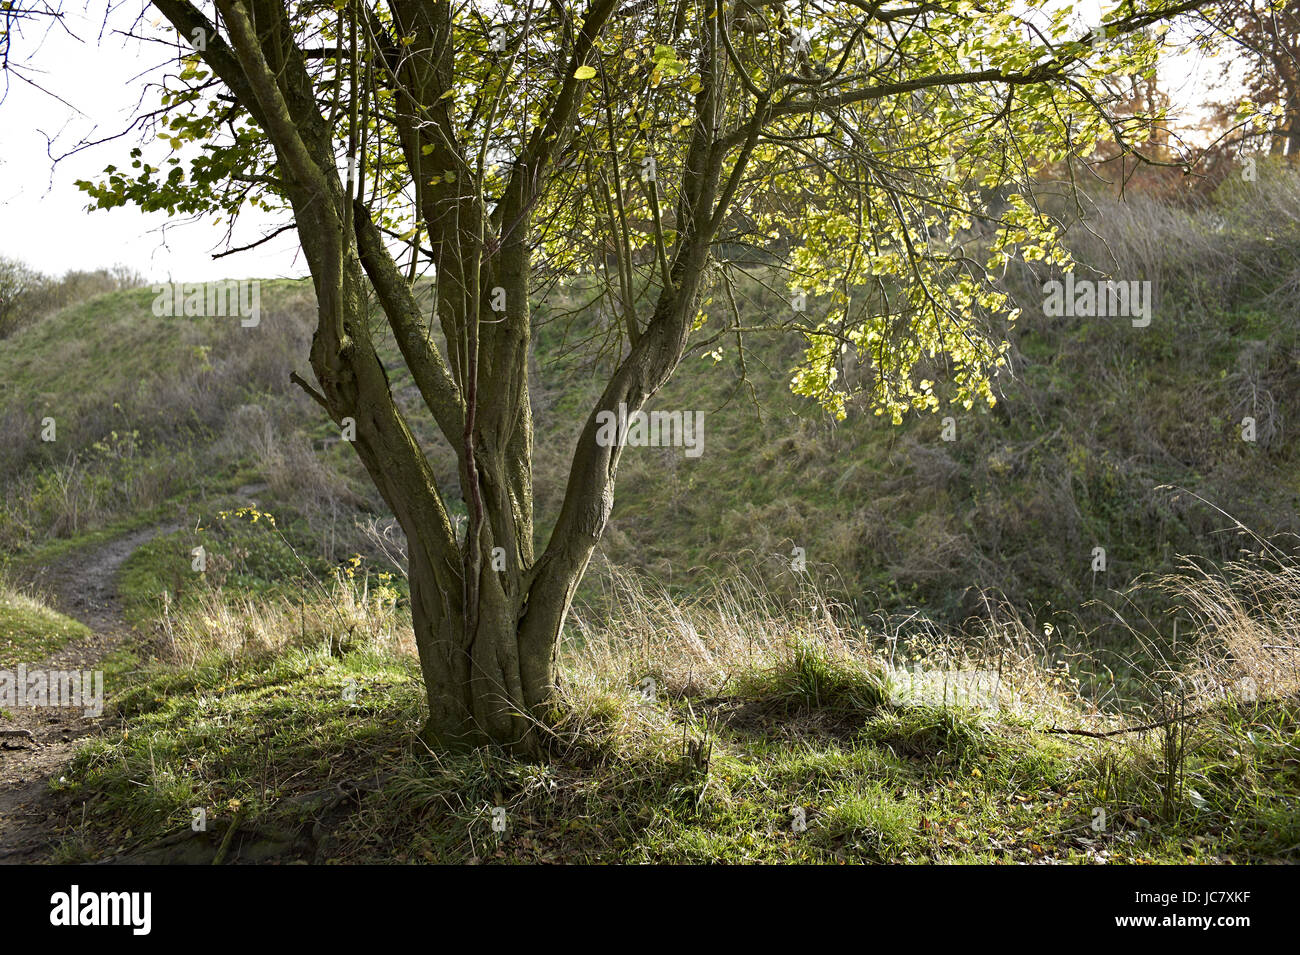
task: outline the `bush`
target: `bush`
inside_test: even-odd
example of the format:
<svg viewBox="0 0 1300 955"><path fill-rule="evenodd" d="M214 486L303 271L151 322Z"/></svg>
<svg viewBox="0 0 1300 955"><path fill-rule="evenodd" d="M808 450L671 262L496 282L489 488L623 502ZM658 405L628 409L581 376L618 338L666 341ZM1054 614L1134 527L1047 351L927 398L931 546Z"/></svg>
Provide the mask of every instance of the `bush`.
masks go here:
<svg viewBox="0 0 1300 955"><path fill-rule="evenodd" d="M0 258L0 339L4 339L43 315L107 292L133 288L147 284L146 277L123 265L89 271L71 270L58 279L47 276L16 259Z"/></svg>

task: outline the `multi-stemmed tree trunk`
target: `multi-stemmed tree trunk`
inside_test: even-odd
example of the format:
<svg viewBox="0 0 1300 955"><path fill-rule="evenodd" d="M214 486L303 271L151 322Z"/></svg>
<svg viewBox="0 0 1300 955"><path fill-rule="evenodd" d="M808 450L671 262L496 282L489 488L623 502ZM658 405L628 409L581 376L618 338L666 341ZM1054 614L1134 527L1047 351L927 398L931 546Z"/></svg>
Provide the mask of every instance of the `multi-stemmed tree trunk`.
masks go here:
<svg viewBox="0 0 1300 955"><path fill-rule="evenodd" d="M393 2L393 31L429 55L400 57L387 50L396 93L394 124L410 167L457 172L416 188L438 280L437 320L459 353L449 359L437 346L411 289L351 182L337 175L334 137L320 113L302 52L289 39L287 15L278 0L217 0L229 42L185 0L161 0L157 5L185 36L204 35L204 58L262 125L273 144L318 298L320 319L310 354L319 390L308 388L336 422L355 422L355 450L408 537L412 616L430 708L425 737L440 744L495 742L531 749L536 716L553 689L557 643L573 595L610 515L619 447L597 442L597 415L601 410L638 409L668 380L683 354L711 241L721 220L719 190L724 152L704 126L690 154L678 212L682 238L648 323L619 363L578 440L561 512L544 553L533 554L532 432L528 394L532 222L538 192L572 128L582 80L574 78L615 6L615 0L594 0L566 56L563 78L516 164L504 197L493 211L461 184L481 171L458 149L445 95L454 85L450 2ZM398 409L369 328L372 293L393 331L398 347L440 429L456 449L468 519L464 539L458 541L429 464ZM714 111L715 86L698 98L705 115Z"/></svg>
<svg viewBox="0 0 1300 955"><path fill-rule="evenodd" d="M320 314L309 357L316 384L294 377L341 427L354 429L356 452L408 538L412 617L430 705L426 736L440 745L494 743L535 750L555 682L557 643L574 594L610 516L621 441L599 441L601 412L638 411L671 376L700 326L705 284L722 281L735 302L723 247L755 247L790 267L790 288L835 295L818 318L796 310L778 326L807 336L809 361L795 387L839 410L836 368L848 348L875 365L879 407L896 416L910 401L929 407L929 388L910 385L912 370L938 352L954 355L956 397L988 396L987 375L1000 361L997 343L982 343L973 317L1005 303L958 241L973 215L997 230L1000 256L1020 242L1051 249L1055 234L1021 202L996 213L983 209L974 176L997 168L1004 184L1029 181L1019 151L1081 145L1101 127L1042 132L1063 116L1098 108L1085 63L1094 48L1196 4L1148 4L1073 42L1036 47L1014 23L1013 0L997 0L980 13L966 5L846 0L800 12L772 0L592 0L582 9L561 0L455 4L450 0L344 0L288 6L285 0L216 0L212 15L190 0L153 0L213 78L189 70L183 77L220 107L179 127L194 140L211 141L225 128L235 136L185 189L260 188L289 206L315 286ZM529 384L530 305L543 252L548 270L613 267L607 297L623 336L610 375L577 440L560 511L543 549L535 553ZM393 395L371 323L377 306L436 426L456 454L467 520L458 534L432 468ZM117 180L89 190L103 203L175 204L178 186L154 183L146 166L141 187ZM730 324L705 327L704 348L752 331L737 308ZM416 296L417 261L431 271L437 295L432 315ZM409 205L411 229L396 232L390 212ZM950 42L964 30L969 50ZM235 128L246 117L258 134Z"/></svg>

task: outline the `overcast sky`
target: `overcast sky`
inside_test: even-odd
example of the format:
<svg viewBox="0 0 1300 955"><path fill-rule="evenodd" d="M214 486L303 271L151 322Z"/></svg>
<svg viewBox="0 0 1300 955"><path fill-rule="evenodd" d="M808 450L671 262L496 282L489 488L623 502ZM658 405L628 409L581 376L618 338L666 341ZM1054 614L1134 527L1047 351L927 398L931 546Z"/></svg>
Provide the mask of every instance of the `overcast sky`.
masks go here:
<svg viewBox="0 0 1300 955"><path fill-rule="evenodd" d="M85 150L53 164L49 156L67 153L85 138L95 139L122 132L139 106L145 83L169 57L166 47L121 36L118 31L131 30L143 3L129 0L117 6L103 27L103 3L93 0L86 8L71 0L65 5L66 21L76 39L59 29L28 28L25 36L14 39L14 55L21 60L29 53L43 72L30 74L48 93L12 79L0 114L0 252L50 274L124 264L155 280L199 281L220 278L302 277L308 273L295 237L289 232L254 250L214 260L211 255L225 248L226 231L210 223L177 221L162 213L146 214L130 206L87 213L87 197L72 184L78 179L98 181L106 164L128 165L127 152L140 141L137 133ZM1182 110L1198 101L1216 67L1191 54L1162 66L1162 83ZM232 243L237 246L253 242L280 224L254 211L243 214ZM175 38L150 7L135 32L167 39Z"/></svg>
<svg viewBox="0 0 1300 955"><path fill-rule="evenodd" d="M157 68L167 60L168 48L112 33L129 30L143 5L136 0L116 7L102 36L103 5L92 2L87 13L74 0L66 5L69 26L80 39L73 39L61 30L28 29L26 36L13 42L20 55L36 47L34 61L44 71L31 77L54 96L12 79L0 115L0 255L17 258L48 274L125 264L153 279L197 281L219 278L305 277L307 270L296 239L289 232L256 249L213 261L212 254L225 248L226 230L205 222L189 222L127 206L107 211L86 212L88 198L72 184L79 179L98 181L106 164L128 167L127 153L140 142L136 132L52 163L50 158L71 151L83 138L96 139L119 133L130 123L148 79L158 80ZM272 230L271 220L253 210L241 216L233 245L246 245ZM175 33L149 23L158 15L152 9L136 32L174 40Z"/></svg>

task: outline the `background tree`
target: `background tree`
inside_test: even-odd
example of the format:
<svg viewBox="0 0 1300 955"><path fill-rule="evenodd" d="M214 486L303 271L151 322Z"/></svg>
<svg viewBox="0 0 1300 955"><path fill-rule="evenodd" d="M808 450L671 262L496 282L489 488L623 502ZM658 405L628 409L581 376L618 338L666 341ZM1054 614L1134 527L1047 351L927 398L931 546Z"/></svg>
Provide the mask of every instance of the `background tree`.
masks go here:
<svg viewBox="0 0 1300 955"><path fill-rule="evenodd" d="M17 260L0 257L0 338L4 338L16 331L31 316L34 300L45 286L46 277Z"/></svg>
<svg viewBox="0 0 1300 955"><path fill-rule="evenodd" d="M1263 139L1271 156L1300 157L1300 0L1226 0L1206 9L1205 17L1218 33L1230 40L1237 54L1225 69L1225 80L1243 83L1246 100L1257 110L1274 115L1271 123L1261 129L1252 125L1245 128L1242 138L1247 142ZM1220 107L1219 123L1232 125L1240 99ZM1243 66L1245 77L1238 77L1234 71Z"/></svg>
<svg viewBox="0 0 1300 955"><path fill-rule="evenodd" d="M83 185L97 204L230 216L249 204L284 210L296 228L317 291L319 318L309 357L316 384L295 376L335 422L355 421L355 450L408 537L412 614L430 708L425 734L435 744L495 743L535 751L543 740L557 644L571 600L610 515L622 442L601 440L600 413L638 412L691 350L743 349L746 335L769 331L804 335L808 350L792 386L841 416L853 381L867 386L876 412L898 422L907 409L994 401L990 377L1004 361L998 326L1016 312L995 282L1013 258L1067 266L1055 224L1034 206L1030 184L1038 167L1089 153L1105 135L1134 150L1099 94L1103 78L1150 71L1159 46L1146 29L1197 4L1123 2L1099 24L1076 24L1071 6L1021 17L1013 0L941 3L891 0L588 0L384 0L215 0L154 0L184 44L144 127L176 152L161 159L136 148L132 168ZM615 366L574 447L563 502L544 540L535 531L528 359L533 307L557 276L600 276L600 297L616 320ZM445 495L392 393L378 346L391 334L438 429L456 453L467 520L458 534ZM748 324L729 293L742 274L784 283L793 307L786 321Z"/></svg>

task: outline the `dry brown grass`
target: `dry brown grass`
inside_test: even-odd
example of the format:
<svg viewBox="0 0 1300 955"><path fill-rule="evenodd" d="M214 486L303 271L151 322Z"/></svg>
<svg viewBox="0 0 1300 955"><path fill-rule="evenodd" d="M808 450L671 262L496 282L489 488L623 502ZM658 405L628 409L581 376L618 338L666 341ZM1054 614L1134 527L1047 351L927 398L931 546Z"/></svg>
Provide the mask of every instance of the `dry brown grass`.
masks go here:
<svg viewBox="0 0 1300 955"><path fill-rule="evenodd" d="M1300 692L1300 565L1280 554L1267 550L1261 555L1215 567L1204 562L1185 560L1181 573L1163 578L1158 584L1177 600L1191 620L1192 637L1180 655L1179 673L1191 688L1190 697L1195 705L1207 705L1227 697L1246 700L1286 698Z"/></svg>
<svg viewBox="0 0 1300 955"><path fill-rule="evenodd" d="M162 653L172 663L191 666L215 658L278 653L291 648L327 647L334 654L362 647L397 655L415 655L415 644L408 615L396 610L393 592L368 580L356 581L340 573L332 582L306 589L298 601L284 596L247 596L216 589L201 593L190 605L176 612L165 606L157 625Z"/></svg>
<svg viewBox="0 0 1300 955"><path fill-rule="evenodd" d="M602 591L597 601L574 609L564 633L560 658L564 736L613 720L634 737L673 731L663 707L638 705L654 701L690 707L778 686L812 662L837 679L859 682L872 693L889 698L903 672L996 674L998 717L1036 724L1109 730L1141 719L1159 705L1161 690L1177 682L1182 706L1190 711L1225 699L1280 698L1300 690L1300 566L1277 558L1270 567L1240 561L1218 570L1188 562L1180 573L1145 584L1162 590L1169 604L1193 619L1174 653L1142 637L1134 624L1135 661L1152 691L1142 700L1113 688L1101 693L1095 671L1105 670L1083 634L1066 638L987 600L983 613L956 630L919 615L875 615L864 624L851 622L848 611L805 582L797 601L780 605L756 579L739 572L700 586L692 595L676 595L638 575L606 569L600 573ZM330 583L312 586L299 597L234 595L218 589L203 594L182 610L164 609L158 628L165 657L186 666L213 659L325 647L333 654L361 648L413 659L416 647L407 611L395 605L391 588L340 574Z"/></svg>
<svg viewBox="0 0 1300 955"><path fill-rule="evenodd" d="M757 581L739 572L709 584L692 596L677 596L634 575L612 571L604 577L605 594L598 611L589 607L575 612L566 631L561 657L567 686L590 691L618 691L634 697L652 679L656 693L674 699L718 698L759 680L798 670L811 654L820 665L888 690L901 671L919 666L928 673L997 673L999 707L1004 714L1052 722L1102 719L1100 711L1079 693L1080 681L1065 660L1070 653L1050 630L1044 634L1004 608L989 605L987 614L958 632L916 615L897 617L879 615L864 626L852 623L845 609L805 582L798 599L783 607Z"/></svg>
<svg viewBox="0 0 1300 955"><path fill-rule="evenodd" d="M690 596L676 596L636 575L612 571L603 580L605 591L600 609L581 608L570 617L561 652L564 669L576 682L638 684L648 676L671 695L717 695L735 675L785 659L800 643L815 642L836 658L865 654L858 639L836 622L836 607L809 587L793 608L779 609L758 583L742 574L711 585Z"/></svg>

